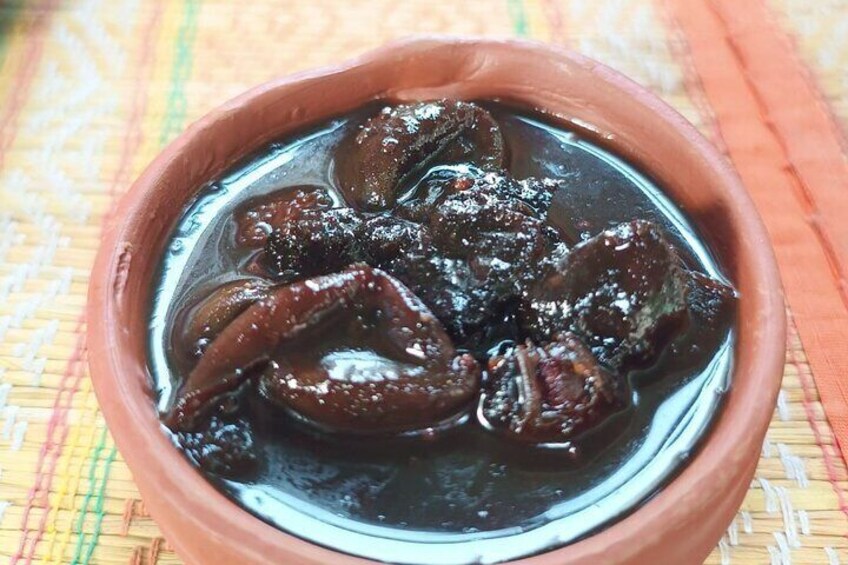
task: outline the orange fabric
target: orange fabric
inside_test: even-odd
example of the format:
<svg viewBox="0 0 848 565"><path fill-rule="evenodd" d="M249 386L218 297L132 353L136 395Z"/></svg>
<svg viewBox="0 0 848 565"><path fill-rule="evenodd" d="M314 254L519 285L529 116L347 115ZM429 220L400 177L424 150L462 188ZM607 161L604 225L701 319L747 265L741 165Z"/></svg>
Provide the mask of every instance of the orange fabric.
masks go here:
<svg viewBox="0 0 848 565"><path fill-rule="evenodd" d="M765 221L776 252L787 297L827 415L844 459L848 460L848 287L845 270L848 263L848 167L838 130L803 64L797 59L793 45L772 20L770 12L760 1L711 0L669 1L667 7L688 42L693 65L712 108L729 155Z"/></svg>

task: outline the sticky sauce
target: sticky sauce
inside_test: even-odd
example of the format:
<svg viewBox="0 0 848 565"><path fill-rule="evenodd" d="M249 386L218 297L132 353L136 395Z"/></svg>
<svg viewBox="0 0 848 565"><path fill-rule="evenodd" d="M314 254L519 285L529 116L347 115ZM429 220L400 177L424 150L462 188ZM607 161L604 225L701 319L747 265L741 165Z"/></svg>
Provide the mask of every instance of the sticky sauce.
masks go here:
<svg viewBox="0 0 848 565"><path fill-rule="evenodd" d="M709 329L691 327L671 344L650 368L630 371L631 405L580 439L580 457L555 447L515 444L485 430L472 408L448 428L425 435L380 437L330 434L270 407L249 387L242 394L240 413L250 422L261 463L258 471L243 481L206 473L214 485L247 511L287 532L335 550L383 561L403 563L497 562L528 555L573 542L633 510L680 470L710 425L729 385L734 343L732 320L728 319ZM179 349L174 334L182 307L223 284L246 276L251 264L235 246L234 213L245 201L289 187L308 185L323 187L338 206L343 202L335 174L333 156L335 148L372 109L325 123L298 137L274 143L201 190L176 227L162 265L150 315L150 368L162 413L170 408L180 381L193 364ZM649 178L612 154L578 135L500 105L487 105L501 126L510 157L507 168L514 178L545 177L565 180L566 189L554 194L547 220L573 245L622 222L643 219L660 225L688 267L722 281L722 270L687 219ZM373 355L331 352L322 359L328 371L366 372L383 361Z"/></svg>

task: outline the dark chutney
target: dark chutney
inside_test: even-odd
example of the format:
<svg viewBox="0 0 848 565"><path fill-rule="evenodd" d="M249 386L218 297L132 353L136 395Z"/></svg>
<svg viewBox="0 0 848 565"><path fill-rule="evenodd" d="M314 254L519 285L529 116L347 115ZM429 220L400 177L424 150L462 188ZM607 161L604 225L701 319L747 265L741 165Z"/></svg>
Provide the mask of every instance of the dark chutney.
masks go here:
<svg viewBox="0 0 848 565"><path fill-rule="evenodd" d="M370 108L268 149L203 190L181 221L165 259L151 323L152 368L163 418L175 442L209 479L248 510L283 529L342 551L389 561L418 562L496 561L529 554L576 539L633 507L676 470L710 420L729 377L735 294L689 224L649 181L605 151L577 136L501 106L447 100Z"/></svg>

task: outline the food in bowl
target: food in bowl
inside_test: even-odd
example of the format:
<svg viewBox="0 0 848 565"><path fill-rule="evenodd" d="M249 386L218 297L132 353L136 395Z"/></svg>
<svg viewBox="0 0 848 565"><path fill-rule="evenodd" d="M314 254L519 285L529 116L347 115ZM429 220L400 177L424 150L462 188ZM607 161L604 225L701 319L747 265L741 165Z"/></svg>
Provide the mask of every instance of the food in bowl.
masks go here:
<svg viewBox="0 0 848 565"><path fill-rule="evenodd" d="M650 179L583 135L500 103L438 100L368 107L273 144L202 190L178 225L163 263L151 320L151 360L163 420L176 443L209 479L244 508L285 530L348 553L395 561L429 562L450 551L460 561L471 561L479 544L499 545L502 559L529 554L575 540L633 508L678 469L708 425L729 382L736 294L693 227ZM417 544L421 554L396 558Z"/></svg>

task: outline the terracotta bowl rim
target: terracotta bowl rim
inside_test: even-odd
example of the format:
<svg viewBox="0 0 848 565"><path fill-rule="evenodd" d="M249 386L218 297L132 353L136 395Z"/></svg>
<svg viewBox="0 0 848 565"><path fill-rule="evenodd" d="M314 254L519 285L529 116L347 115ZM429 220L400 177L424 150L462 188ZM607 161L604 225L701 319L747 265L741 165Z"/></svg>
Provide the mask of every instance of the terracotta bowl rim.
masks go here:
<svg viewBox="0 0 848 565"><path fill-rule="evenodd" d="M363 560L304 541L262 522L223 496L189 464L162 431L155 414L149 390L145 393L131 377L146 360L122 350L129 335L125 290L135 274L133 264L140 251L132 246L150 221L145 204L154 192L169 189L159 181L209 127L233 116L259 98L304 82L325 79L339 74L355 72L384 59L423 56L443 50L473 51L483 57L499 57L507 50L528 57L545 57L565 70L578 67L592 73L605 87L616 90L645 106L657 121L678 131L720 182L721 190L716 196L732 204L739 237L740 268L750 276L758 291L741 299L751 302L758 326L750 332L755 347L745 353L751 359L745 376L747 390L760 390L761 397L722 411L716 423L731 420L735 426L722 426L720 435L711 432L684 470L655 496L628 516L587 538L522 561L555 563L592 561L615 549L616 560L635 560L648 554L639 552L642 545L664 543L658 536L682 537L669 516L689 516L695 512L709 512L711 490L741 500L740 477L751 479L750 450L758 450L775 404L783 370L785 347L785 308L777 266L768 236L753 204L731 166L691 124L652 93L612 69L566 49L526 40L441 36L417 36L388 44L344 63L295 74L256 86L205 115L165 148L135 182L108 221L90 281L87 324L90 371L99 403L117 444L131 468L144 498L156 499L149 509L179 554L196 561L191 541L180 536L181 527L225 539L232 532L249 535L238 540L247 564L281 556L299 562L359 562ZM727 460L742 467L733 474L724 468ZM722 533L710 531L716 543ZM157 500L166 492L168 502ZM712 457L703 456L708 446Z"/></svg>

